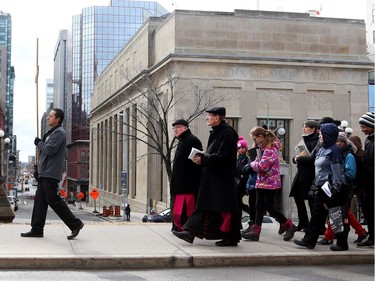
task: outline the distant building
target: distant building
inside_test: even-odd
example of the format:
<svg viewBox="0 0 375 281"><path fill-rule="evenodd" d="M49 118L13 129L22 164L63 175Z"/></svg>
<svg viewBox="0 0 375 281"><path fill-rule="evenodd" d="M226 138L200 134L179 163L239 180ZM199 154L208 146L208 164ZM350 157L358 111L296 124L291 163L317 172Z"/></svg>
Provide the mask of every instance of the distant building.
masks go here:
<svg viewBox="0 0 375 281"><path fill-rule="evenodd" d="M91 108L91 98L93 94L94 82L97 77L107 65L119 52L132 37L143 23L150 17L159 17L169 12L155 1L143 1L111 0L109 6L96 6L84 8L81 14L73 16L72 29L67 32L66 39L63 30L60 34L55 51L55 72L54 81L57 91L56 100L62 105L62 95L66 94L64 107L66 115L65 127L67 132L68 153L67 166L67 175L68 191L75 193L78 189L84 192L88 190L89 158L89 127L87 119Z"/></svg>
<svg viewBox="0 0 375 281"><path fill-rule="evenodd" d="M367 39L367 47L368 55L369 59L375 63L375 0L367 0L367 15L366 19ZM368 88L369 96L369 101L368 99L369 106L368 110L371 111L375 111L375 98L374 75L374 67L373 69L369 71L369 90Z"/></svg>
<svg viewBox="0 0 375 281"><path fill-rule="evenodd" d="M67 46L68 30L60 30L58 38L56 44L54 52L54 73L53 96L53 104L55 108L61 108L66 114L66 106L67 92L72 89L68 89L67 78L67 67L69 63L67 59ZM63 126L66 130L66 118L63 122Z"/></svg>
<svg viewBox="0 0 375 281"><path fill-rule="evenodd" d="M53 79L47 79L46 82L46 112L51 106L52 105L53 107L54 95L54 84Z"/></svg>
<svg viewBox="0 0 375 281"><path fill-rule="evenodd" d="M0 11L0 61L0 71L1 75L0 84L0 126L4 131L6 136L13 136L13 115L14 103L13 105L14 97L14 86L15 72L14 68L11 64L12 30L12 19L10 14Z"/></svg>

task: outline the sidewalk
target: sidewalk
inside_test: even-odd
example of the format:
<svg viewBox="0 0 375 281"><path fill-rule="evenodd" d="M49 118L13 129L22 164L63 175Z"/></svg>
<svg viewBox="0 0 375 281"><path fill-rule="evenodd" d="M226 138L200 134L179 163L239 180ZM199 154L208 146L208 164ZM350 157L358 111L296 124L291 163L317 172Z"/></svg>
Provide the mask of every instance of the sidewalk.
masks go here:
<svg viewBox="0 0 375 281"><path fill-rule="evenodd" d="M171 225L167 223L141 223L142 214L132 213L132 222L125 222L120 218L113 218L109 217L107 222L99 223L86 223L76 240L67 240L66 236L70 234L70 230L60 222L47 222L43 238L21 238L19 233L30 230L30 223L19 222L10 224L0 224L0 235L2 242L0 253L0 269L142 269L165 268L210 267L222 266L309 265L348 264L374 264L374 248L358 249L352 241L357 238L353 230L349 235L349 250L342 252L331 252L328 246L317 245L314 250L303 249L295 245L292 241L286 242L277 234L278 224L263 224L260 242L255 242L242 240L237 247L216 247L213 241L196 239L192 245L175 237L171 232ZM303 232L296 232L295 238L299 239L303 237ZM82 211L90 212L89 207Z"/></svg>

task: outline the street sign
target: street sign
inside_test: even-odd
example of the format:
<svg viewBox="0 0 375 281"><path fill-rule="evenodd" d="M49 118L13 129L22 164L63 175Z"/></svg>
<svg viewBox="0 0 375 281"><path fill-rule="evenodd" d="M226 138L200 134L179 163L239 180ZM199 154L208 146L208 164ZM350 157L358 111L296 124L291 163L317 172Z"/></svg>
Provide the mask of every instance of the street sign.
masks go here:
<svg viewBox="0 0 375 281"><path fill-rule="evenodd" d="M122 171L121 174L121 187L124 188L126 187L126 179L127 173L124 171Z"/></svg>
<svg viewBox="0 0 375 281"><path fill-rule="evenodd" d="M79 192L77 195L78 200L79 199L83 199L84 197L84 193L83 192Z"/></svg>
<svg viewBox="0 0 375 281"><path fill-rule="evenodd" d="M90 192L89 196L90 194L90 197L94 199L95 201L99 196L99 192L95 189L94 189Z"/></svg>
<svg viewBox="0 0 375 281"><path fill-rule="evenodd" d="M64 197L65 199L67 196L66 191L64 189L60 189L59 192L60 196Z"/></svg>

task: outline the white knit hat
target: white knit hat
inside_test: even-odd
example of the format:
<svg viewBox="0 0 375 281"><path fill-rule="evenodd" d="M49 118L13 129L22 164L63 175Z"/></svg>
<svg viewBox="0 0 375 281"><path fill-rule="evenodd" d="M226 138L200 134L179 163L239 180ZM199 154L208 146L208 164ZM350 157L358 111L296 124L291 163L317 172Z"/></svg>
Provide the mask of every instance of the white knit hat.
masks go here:
<svg viewBox="0 0 375 281"><path fill-rule="evenodd" d="M370 127L374 128L374 112L368 112L364 114L359 120L359 124L360 124Z"/></svg>

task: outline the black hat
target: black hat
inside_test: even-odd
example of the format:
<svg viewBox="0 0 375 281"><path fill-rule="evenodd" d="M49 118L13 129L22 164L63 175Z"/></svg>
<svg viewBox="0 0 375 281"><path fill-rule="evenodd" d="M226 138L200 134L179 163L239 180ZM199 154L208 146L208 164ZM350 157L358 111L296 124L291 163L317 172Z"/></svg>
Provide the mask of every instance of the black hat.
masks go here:
<svg viewBox="0 0 375 281"><path fill-rule="evenodd" d="M207 108L206 112L209 113L222 116L225 117L226 115L226 109L223 107L213 107L208 109Z"/></svg>
<svg viewBox="0 0 375 281"><path fill-rule="evenodd" d="M188 122L186 120L182 119L179 119L175 121L172 125L172 126L179 125L183 125L187 127L188 127Z"/></svg>

